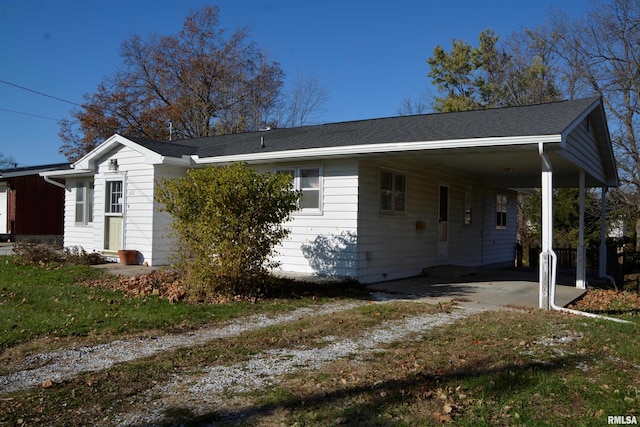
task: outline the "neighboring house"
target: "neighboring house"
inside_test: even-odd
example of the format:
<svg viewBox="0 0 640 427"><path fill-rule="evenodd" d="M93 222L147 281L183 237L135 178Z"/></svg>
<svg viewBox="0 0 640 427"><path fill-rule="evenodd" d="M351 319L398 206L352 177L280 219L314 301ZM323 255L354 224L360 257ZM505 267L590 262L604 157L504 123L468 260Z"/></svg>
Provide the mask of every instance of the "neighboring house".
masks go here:
<svg viewBox="0 0 640 427"><path fill-rule="evenodd" d="M283 271L352 278L366 283L417 275L426 267L447 264L470 266L509 266L514 264L516 236L516 188L541 187L541 153L552 162L554 185L578 187L582 170L588 186L604 187L617 186L618 179L601 98L592 98L529 106L376 119L281 129L172 142L160 142L114 135L74 164L72 171L46 172L42 176L66 180L65 246L78 245L86 250L112 254L123 248L138 250L142 260L152 265L168 264L176 248L169 234L170 216L159 211L153 195L159 180L183 176L188 168L244 162L262 172L289 172L304 198L289 224L291 235L278 249Z"/></svg>
<svg viewBox="0 0 640 427"><path fill-rule="evenodd" d="M65 193L64 189L47 184L38 174L46 172L69 170L71 165L67 163L11 168L0 170L0 241L6 241L25 240L48 243L62 244L63 234Z"/></svg>

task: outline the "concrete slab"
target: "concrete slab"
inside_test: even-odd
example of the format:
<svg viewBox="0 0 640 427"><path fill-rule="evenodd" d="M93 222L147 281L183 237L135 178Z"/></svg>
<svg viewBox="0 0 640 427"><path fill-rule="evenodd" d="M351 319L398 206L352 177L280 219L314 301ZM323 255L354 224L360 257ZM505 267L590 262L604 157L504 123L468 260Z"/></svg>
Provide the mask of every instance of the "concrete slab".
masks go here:
<svg viewBox="0 0 640 427"><path fill-rule="evenodd" d="M517 270L481 270L465 276L451 275L445 274L440 277L429 276L404 279L373 284L367 287L374 292L385 293L409 299L424 299L435 303L454 300L460 302L498 307L513 306L539 308L539 287L537 272ZM556 305L565 306L581 296L586 291L575 287L575 281L570 275L559 275L556 290Z"/></svg>
<svg viewBox="0 0 640 427"><path fill-rule="evenodd" d="M107 271L112 274L118 276L130 277L150 273L163 267L148 266L140 265L126 265L118 263L107 263L91 266L93 267Z"/></svg>
<svg viewBox="0 0 640 427"><path fill-rule="evenodd" d="M13 243L9 242L0 242L0 255L12 255L13 253Z"/></svg>

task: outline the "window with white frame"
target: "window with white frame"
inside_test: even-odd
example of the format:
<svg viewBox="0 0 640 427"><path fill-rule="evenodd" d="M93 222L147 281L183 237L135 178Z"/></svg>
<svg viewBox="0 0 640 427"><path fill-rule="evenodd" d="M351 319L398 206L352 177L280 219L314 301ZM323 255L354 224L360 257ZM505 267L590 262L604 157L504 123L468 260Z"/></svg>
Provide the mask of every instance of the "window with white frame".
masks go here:
<svg viewBox="0 0 640 427"><path fill-rule="evenodd" d="M122 214L123 210L123 182L120 180L111 180L106 182L106 194L105 213L110 214Z"/></svg>
<svg viewBox="0 0 640 427"><path fill-rule="evenodd" d="M470 185L465 189L464 208L464 225L472 225L473 207L473 189Z"/></svg>
<svg viewBox="0 0 640 427"><path fill-rule="evenodd" d="M496 194L496 229L503 229L507 227L507 196L503 194Z"/></svg>
<svg viewBox="0 0 640 427"><path fill-rule="evenodd" d="M89 181L82 181L78 182L76 187L75 208L75 223L85 225L93 221L93 201L94 183L90 179Z"/></svg>
<svg viewBox="0 0 640 427"><path fill-rule="evenodd" d="M322 206L322 168L315 166L313 167L285 168L275 171L278 173L285 173L291 176L294 189L301 192L301 196L299 202L299 212L306 213L320 213Z"/></svg>
<svg viewBox="0 0 640 427"><path fill-rule="evenodd" d="M379 209L381 213L405 213L405 196L406 178L404 174L387 170L380 170Z"/></svg>

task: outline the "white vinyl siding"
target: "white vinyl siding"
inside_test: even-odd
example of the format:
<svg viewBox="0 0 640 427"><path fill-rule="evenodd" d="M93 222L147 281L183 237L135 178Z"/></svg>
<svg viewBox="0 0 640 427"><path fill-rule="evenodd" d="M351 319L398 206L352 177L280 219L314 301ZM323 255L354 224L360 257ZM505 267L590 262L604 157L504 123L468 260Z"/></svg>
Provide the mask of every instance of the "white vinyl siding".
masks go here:
<svg viewBox="0 0 640 427"><path fill-rule="evenodd" d="M284 225L292 231L287 239L276 249L278 253L276 260L281 263L281 270L285 272L305 273L321 276L355 278L356 273L358 186L358 176L357 161L353 159L328 160L321 166L322 178L320 182L321 204L318 208L320 214L310 215L303 211L294 212L290 221ZM299 170L318 167L317 163L302 163L256 166L261 172Z"/></svg>
<svg viewBox="0 0 640 427"><path fill-rule="evenodd" d="M169 213L160 211L160 204L153 199L152 220L152 239L153 243L152 252L148 262L152 265L168 265L176 261L177 250L178 248L177 237L171 233L171 223L172 219ZM155 171L154 187L148 192L153 195L156 187L162 179L172 179L182 177L186 175L185 168L178 167L156 166Z"/></svg>
<svg viewBox="0 0 640 427"><path fill-rule="evenodd" d="M90 222L84 223L76 223L76 202L78 197L85 197L77 195L78 191L84 192L85 188L80 185L86 184L86 179L72 178L66 180L66 185L69 191L65 191L64 226L64 234L63 245L66 247L81 247L87 251L91 252L97 249L93 244L94 238L94 223Z"/></svg>
<svg viewBox="0 0 640 427"><path fill-rule="evenodd" d="M562 156L573 162L579 167L585 170L588 175L592 175L600 181L605 182L605 173L601 161L601 154L598 150L592 128L588 124L587 119L583 119L567 137L566 144L566 151L562 151Z"/></svg>
<svg viewBox="0 0 640 427"><path fill-rule="evenodd" d="M466 189L479 185L470 177L464 177L454 171L446 170L422 160L410 159L405 156L389 156L385 159L368 159L359 161L359 204L360 208L358 224L358 277L361 282L367 283L417 275L425 268L437 265L437 246L439 187L442 182L447 182L449 190L449 255L447 263L474 266L482 264L482 224L479 220L465 226L464 220ZM405 215L385 215L379 208L379 175L381 170L401 171L405 178ZM466 201L475 206L481 205L482 194L474 190Z"/></svg>

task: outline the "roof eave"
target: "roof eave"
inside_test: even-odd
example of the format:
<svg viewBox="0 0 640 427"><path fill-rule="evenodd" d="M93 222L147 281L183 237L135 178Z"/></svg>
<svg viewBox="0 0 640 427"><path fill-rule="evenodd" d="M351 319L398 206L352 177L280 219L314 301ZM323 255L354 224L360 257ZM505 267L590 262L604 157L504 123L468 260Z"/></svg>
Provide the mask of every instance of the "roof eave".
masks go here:
<svg viewBox="0 0 640 427"><path fill-rule="evenodd" d="M62 170L43 172L39 173L40 177L59 178L87 177L91 177L94 175L95 171L91 169L70 169L68 170Z"/></svg>
<svg viewBox="0 0 640 427"><path fill-rule="evenodd" d="M214 164L240 162L254 163L265 163L286 160L299 160L345 156L353 156L371 154L447 149L492 147L514 145L524 145L544 143L562 143L562 135L555 135L542 135L461 139L434 141L400 142L375 144L369 144L289 150L206 157L192 156L193 162L197 164Z"/></svg>
<svg viewBox="0 0 640 427"><path fill-rule="evenodd" d="M193 160L192 156L185 155L181 157L161 156L159 164L170 166L180 166L187 167L193 165Z"/></svg>
<svg viewBox="0 0 640 427"><path fill-rule="evenodd" d="M144 155L146 164L161 164L163 156L156 152L145 147L118 134L114 134L83 157L74 164L74 168L85 169L95 169L96 164L96 160L119 144L127 147L139 152Z"/></svg>

